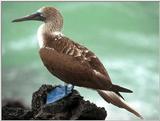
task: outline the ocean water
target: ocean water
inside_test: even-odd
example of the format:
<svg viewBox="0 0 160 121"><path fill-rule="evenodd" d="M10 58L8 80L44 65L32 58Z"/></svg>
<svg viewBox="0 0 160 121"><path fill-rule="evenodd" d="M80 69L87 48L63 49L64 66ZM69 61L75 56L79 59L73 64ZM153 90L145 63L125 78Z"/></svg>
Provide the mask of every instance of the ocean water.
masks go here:
<svg viewBox="0 0 160 121"><path fill-rule="evenodd" d="M38 54L39 47L38 47L36 34L38 27L43 23L33 21L17 23L10 23L13 19L30 14L43 6L53 6L58 8L61 12L64 18L64 24L63 33L77 42L85 46L94 52L99 58L107 70L114 84L115 83L133 90L133 94L123 94L123 95L127 102L139 112L141 113L146 120L155 120L159 119L159 94L158 63L159 65L158 56L158 15L159 17L158 8L158 2L2 2L2 99L7 98L13 98L22 100L27 105L31 105L32 92L36 91L42 84L63 84L63 82L51 75L43 65ZM80 87L76 87L84 97L87 100L89 100L106 109L108 114L106 119L117 120L119 119L124 120L138 119L137 117L123 109L118 108L112 105L107 103L93 90Z"/></svg>

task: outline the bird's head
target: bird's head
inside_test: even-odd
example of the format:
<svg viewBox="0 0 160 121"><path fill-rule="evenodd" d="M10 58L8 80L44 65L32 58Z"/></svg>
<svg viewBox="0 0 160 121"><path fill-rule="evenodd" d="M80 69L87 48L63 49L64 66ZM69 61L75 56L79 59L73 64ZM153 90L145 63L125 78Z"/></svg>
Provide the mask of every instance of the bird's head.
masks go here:
<svg viewBox="0 0 160 121"><path fill-rule="evenodd" d="M59 11L53 7L43 7L41 8L36 12L30 15L19 18L12 21L13 22L19 22L32 20L41 21L47 24L49 24L49 26L53 26L56 30L57 27L57 29L61 29L63 25L63 18Z"/></svg>

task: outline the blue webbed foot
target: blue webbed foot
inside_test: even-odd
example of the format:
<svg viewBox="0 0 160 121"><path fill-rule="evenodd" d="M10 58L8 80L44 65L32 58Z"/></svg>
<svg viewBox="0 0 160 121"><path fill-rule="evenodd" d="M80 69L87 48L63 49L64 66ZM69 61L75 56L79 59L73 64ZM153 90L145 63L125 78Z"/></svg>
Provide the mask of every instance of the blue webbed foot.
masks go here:
<svg viewBox="0 0 160 121"><path fill-rule="evenodd" d="M47 99L46 104L49 104L57 101L67 96L72 93L74 86L70 86L66 85L62 86L63 85L60 85L58 86L52 90L47 94Z"/></svg>

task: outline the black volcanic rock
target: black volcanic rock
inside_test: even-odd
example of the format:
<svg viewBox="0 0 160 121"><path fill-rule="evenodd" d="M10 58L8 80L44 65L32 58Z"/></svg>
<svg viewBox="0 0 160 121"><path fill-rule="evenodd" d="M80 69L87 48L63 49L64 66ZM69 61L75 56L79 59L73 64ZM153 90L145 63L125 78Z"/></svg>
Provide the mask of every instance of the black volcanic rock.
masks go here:
<svg viewBox="0 0 160 121"><path fill-rule="evenodd" d="M37 91L33 93L32 98L32 107L33 115L36 115L40 110L43 105L45 105L46 101L47 93L53 89L56 88L51 85L42 85Z"/></svg>
<svg viewBox="0 0 160 121"><path fill-rule="evenodd" d="M13 105L5 104L2 108L2 119L6 119L10 120L15 119L22 119L26 120L31 119L36 119L42 120L40 119L51 120L85 120L104 120L107 115L107 114L104 108L97 107L95 104L91 103L88 101L83 100L83 97L79 95L78 91L74 90L73 91L71 94L64 98L54 103L48 104L46 104L46 100L47 94L48 92L55 88L55 85L54 87L50 85L42 85L37 91L33 93L32 100L32 107L31 109L27 108L21 104L22 105L18 106L13 104L20 104L16 102L14 103L11 104Z"/></svg>
<svg viewBox="0 0 160 121"><path fill-rule="evenodd" d="M11 101L12 99L9 100L8 98L7 100L3 100L2 102L3 106L2 109L2 119L5 120L27 120L32 118L33 117L33 113L32 112L29 108L25 107L25 106L22 102L15 100Z"/></svg>

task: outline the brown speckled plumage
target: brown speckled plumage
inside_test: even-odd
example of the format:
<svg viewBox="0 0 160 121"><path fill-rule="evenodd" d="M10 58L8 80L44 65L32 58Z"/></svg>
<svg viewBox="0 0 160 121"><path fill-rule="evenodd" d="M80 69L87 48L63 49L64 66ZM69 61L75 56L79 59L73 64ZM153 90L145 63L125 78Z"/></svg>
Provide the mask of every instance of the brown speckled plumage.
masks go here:
<svg viewBox="0 0 160 121"><path fill-rule="evenodd" d="M95 55L95 54L90 51L86 48L74 42L68 38L63 36L59 39L54 39L57 38L53 36L51 37L47 36L49 35L44 35L45 41L46 41L44 47L40 49L40 55L45 65L50 72L55 75L62 80L67 83L70 83L79 86L87 87L90 88L108 90L111 86L112 84L108 75L103 66ZM105 76L100 73L106 73L107 76ZM94 70L97 71L98 74L95 74ZM81 53L79 54L76 53Z"/></svg>

